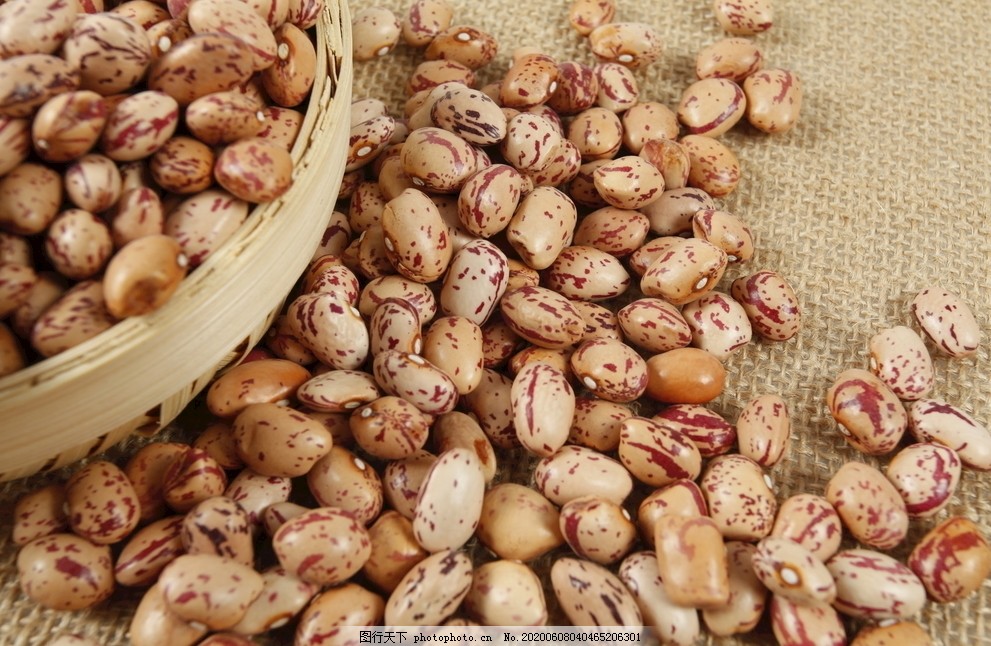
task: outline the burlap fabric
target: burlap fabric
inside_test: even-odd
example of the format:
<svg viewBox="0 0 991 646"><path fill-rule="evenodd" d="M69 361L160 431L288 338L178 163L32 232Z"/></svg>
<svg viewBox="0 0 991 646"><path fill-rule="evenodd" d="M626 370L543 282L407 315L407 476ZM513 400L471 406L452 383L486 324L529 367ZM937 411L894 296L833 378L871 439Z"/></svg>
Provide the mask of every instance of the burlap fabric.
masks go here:
<svg viewBox="0 0 991 646"><path fill-rule="evenodd" d="M728 389L713 407L733 421L744 402L761 393L780 393L793 413L794 442L788 460L773 470L779 500L798 492L822 493L827 478L845 461L857 459L883 465L885 461L864 458L844 443L824 405L824 392L839 370L866 366L866 342L878 328L912 323L908 303L921 288L937 283L958 292L973 307L987 338L991 336L991 291L986 267L991 254L991 77L987 70L991 48L991 4L983 0L950 0L946 2L855 0L820 2L777 0L774 29L757 38L768 65L796 70L804 83L805 101L800 124L786 135L768 136L741 126L723 138L740 157L744 177L737 191L720 203L748 221L757 238L758 252L746 270L774 269L786 276L800 296L805 326L797 338L782 344L755 342L728 361ZM61 614L42 611L18 593L10 533L10 507L18 494L51 478L14 482L3 487L0 535L0 644L39 645L64 632L80 632L108 646L127 643L125 627L138 596L117 594L112 603L87 613ZM695 53L721 36L707 0L619 1L618 19L651 23L665 35L664 60L639 73L642 97L674 105L693 76ZM459 24L472 24L497 36L501 55L481 77L487 81L506 70L509 52L516 46L536 45L561 59L592 60L584 40L566 26L567 0L533 0L526 2L453 0ZM934 353L937 376L934 394L963 407L991 424L991 342L989 338L975 358L955 361ZM991 645L991 582L960 604L929 605L920 618L938 644ZM387 98L398 111L404 98L401 86L420 55L402 47L384 60L357 65L354 95ZM937 519L914 523L910 536L893 554L901 558L928 528L951 513L972 517L991 536L991 476L966 470L954 502ZM716 643L774 643L766 625L755 636ZM407 0L378 0L380 4L402 12ZM520 461L509 476L524 477L527 466ZM173 433L189 433L187 415ZM352 12L372 1L352 1ZM729 271L724 284L744 270Z"/></svg>

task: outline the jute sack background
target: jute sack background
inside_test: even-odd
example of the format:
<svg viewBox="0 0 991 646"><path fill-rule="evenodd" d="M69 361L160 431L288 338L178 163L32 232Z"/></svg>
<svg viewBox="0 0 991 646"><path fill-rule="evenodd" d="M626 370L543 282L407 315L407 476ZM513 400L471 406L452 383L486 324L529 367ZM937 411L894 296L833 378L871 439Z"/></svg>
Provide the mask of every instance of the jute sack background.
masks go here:
<svg viewBox="0 0 991 646"><path fill-rule="evenodd" d="M986 71L991 43L991 4L980 0L921 1L835 0L828 2L777 1L774 29L757 37L767 65L796 70L804 83L805 101L799 126L785 135L767 136L742 126L723 137L742 162L743 178L737 191L719 204L747 220L755 234L759 251L749 265L726 273L721 289L739 274L769 267L784 274L800 296L805 325L798 337L784 344L755 342L728 361L727 391L712 406L732 421L749 398L772 391L786 398L793 417L793 443L788 460L772 471L779 500L799 492L822 493L829 476L846 461L860 460L881 466L887 461L863 457L844 443L824 405L824 394L833 377L844 368L866 367L866 342L879 328L913 323L907 304L922 287L937 283L958 292L973 307L987 340L976 357L955 361L933 352L937 373L934 395L964 408L991 425L991 282L987 273L991 248L991 78ZM107 646L128 643L124 633L138 595L116 594L113 603L88 612L61 615L40 610L17 591L14 548L9 540L11 506L19 493L50 480L56 475L6 484L0 492L0 644L39 645L66 631L91 635ZM642 97L675 106L682 91L692 80L697 50L722 36L707 0L619 1L618 20L648 22L661 31L667 43L664 59L638 74ZM457 24L471 24L496 35L501 46L499 58L480 76L487 82L505 71L513 47L536 44L555 57L593 62L584 40L566 26L567 0L535 0L525 3L455 0ZM919 619L939 644L991 645L991 581L964 602L941 606L930 603ZM354 95L387 98L398 113L405 98L401 87L421 55L402 46L385 59L356 65ZM902 559L925 531L950 514L972 517L991 537L991 475L966 471L951 507L930 521L914 522L908 539L891 554ZM196 430L195 410L177 423L168 436L184 436ZM766 625L749 637L712 643L774 643ZM378 0L374 3L402 13L407 0ZM373 2L354 0L352 12ZM131 449L123 447L112 453L120 459Z"/></svg>

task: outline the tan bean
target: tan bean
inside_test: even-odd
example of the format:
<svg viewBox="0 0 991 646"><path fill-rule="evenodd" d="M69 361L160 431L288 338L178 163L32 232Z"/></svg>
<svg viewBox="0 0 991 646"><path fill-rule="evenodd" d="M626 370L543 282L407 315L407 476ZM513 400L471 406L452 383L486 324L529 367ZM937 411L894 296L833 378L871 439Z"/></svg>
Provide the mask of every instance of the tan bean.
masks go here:
<svg viewBox="0 0 991 646"><path fill-rule="evenodd" d="M509 560L499 560L483 564L473 571L472 585L463 603L468 615L477 619L484 625L505 625L538 626L546 624L548 617L548 611L540 581L535 572L525 564Z"/></svg>
<svg viewBox="0 0 991 646"><path fill-rule="evenodd" d="M88 89L60 94L52 98L39 108L31 122L31 136L35 150L42 159L51 162L66 162L84 155L95 146L106 123L108 115L108 108L101 95Z"/></svg>
<svg viewBox="0 0 991 646"><path fill-rule="evenodd" d="M433 444L438 454L454 448L464 448L474 451L479 461L486 483L490 483L497 473L497 459L494 449L474 417L455 411L437 417L431 429Z"/></svg>
<svg viewBox="0 0 991 646"><path fill-rule="evenodd" d="M526 562L535 559L562 544L564 540L559 525L559 510L550 501L535 490L516 483L504 482L494 486L485 493L477 534L480 542L504 559L514 559Z"/></svg>
<svg viewBox="0 0 991 646"><path fill-rule="evenodd" d="M293 362L281 359L267 359L243 363L227 371L215 380L207 391L206 402L211 413L221 418L233 418L251 404L267 402L274 403L287 400L294 395L297 389L311 377L310 371Z"/></svg>
<svg viewBox="0 0 991 646"><path fill-rule="evenodd" d="M463 395L472 392L481 383L484 360L482 334L481 328L469 318L458 316L449 316L437 319L428 329L423 340L423 357L447 375L455 385L459 394Z"/></svg>
<svg viewBox="0 0 991 646"><path fill-rule="evenodd" d="M647 373L648 377L646 394L656 401L673 404L705 404L720 395L724 387L726 371L717 358L705 351L695 348L678 348L655 355L647 360Z"/></svg>
<svg viewBox="0 0 991 646"><path fill-rule="evenodd" d="M621 120L623 144L634 154L640 154L648 141L660 139L673 140L677 138L680 130L678 115L665 104L653 101L636 103L622 114Z"/></svg>
<svg viewBox="0 0 991 646"><path fill-rule="evenodd" d="M912 644L920 646L932 646L933 642L927 631L918 624L911 621L898 621L894 623L886 623L882 625L867 625L862 627L850 644L852 646L882 646L892 644Z"/></svg>
<svg viewBox="0 0 991 646"><path fill-rule="evenodd" d="M551 187L538 187L526 195L520 202L506 230L507 239L526 264L537 270L545 269L551 265L563 249L571 243L577 218L577 210L573 201L565 194L559 190Z"/></svg>
<svg viewBox="0 0 991 646"><path fill-rule="evenodd" d="M149 235L134 240L123 247L112 257L104 272L103 286L107 310L117 318L147 314L158 309L170 299L187 273L188 263L178 242L172 237L163 235Z"/></svg>
<svg viewBox="0 0 991 646"><path fill-rule="evenodd" d="M729 601L730 591L727 552L721 533L715 522L711 518L673 515L664 515L656 522L654 532L658 569L667 595L674 604L704 609L723 606Z"/></svg>

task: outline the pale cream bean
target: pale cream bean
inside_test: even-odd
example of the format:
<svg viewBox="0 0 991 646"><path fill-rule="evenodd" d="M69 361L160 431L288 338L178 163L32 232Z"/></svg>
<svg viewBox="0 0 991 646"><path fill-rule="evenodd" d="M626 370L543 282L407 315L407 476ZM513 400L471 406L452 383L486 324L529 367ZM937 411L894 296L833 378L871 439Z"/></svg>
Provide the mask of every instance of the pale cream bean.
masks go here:
<svg viewBox="0 0 991 646"><path fill-rule="evenodd" d="M223 418L233 418L249 405L263 402L276 403L288 400L295 395L297 389L311 378L310 371L296 363L282 359L263 359L240 364L225 372L212 383L207 391L206 399L207 407L213 415Z"/></svg>
<svg viewBox="0 0 991 646"><path fill-rule="evenodd" d="M688 238L672 245L668 250L649 265L641 278L640 287L645 296L660 297L675 305L682 305L698 299L715 289L727 266L727 254L720 248L704 240L697 238Z"/></svg>
<svg viewBox="0 0 991 646"><path fill-rule="evenodd" d="M908 558L907 565L919 578L924 585L929 598L939 603L950 603L966 598L978 590L991 574L991 546L978 525L970 519L960 516L952 516L934 527L916 544Z"/></svg>
<svg viewBox="0 0 991 646"><path fill-rule="evenodd" d="M755 397L745 404L737 419L736 428L741 454L753 460L763 467L768 468L773 467L786 457L790 446L791 426L789 411L786 403L779 395L766 394Z"/></svg>
<svg viewBox="0 0 991 646"><path fill-rule="evenodd" d="M353 46L352 50L355 61L367 61L380 57L386 56L398 43L401 33L401 23L392 11L385 7L375 6L361 8L355 11L352 17L351 25L353 36Z"/></svg>
<svg viewBox="0 0 991 646"><path fill-rule="evenodd" d="M692 479L679 479L652 492L640 503L637 513L637 521L642 539L649 545L653 545L654 537L654 526L661 517L669 514L687 516L708 516L708 511L704 496L700 488Z"/></svg>
<svg viewBox="0 0 991 646"><path fill-rule="evenodd" d="M318 586L301 580L287 573L284 568L276 566L261 572L263 583L262 593L249 605L240 621L231 628L231 632L241 635L255 635L283 626L299 613L319 590ZM254 643L246 640L246 644Z"/></svg>
<svg viewBox="0 0 991 646"><path fill-rule="evenodd" d="M690 187L684 188L672 188L664 192L659 199L643 208L642 212L648 217L651 231L661 236L679 236L693 231L694 216L699 210L715 209L715 203L710 195L702 189Z"/></svg>
<svg viewBox="0 0 991 646"><path fill-rule="evenodd" d="M126 538L137 526L140 520L140 504L137 493L124 471L112 463L105 460L99 460L90 463L74 473L66 483L65 488L66 514L73 532L99 545L114 544Z"/></svg>
<svg viewBox="0 0 991 646"><path fill-rule="evenodd" d="M433 38L439 33L450 26L454 13L454 8L445 0L414 0L409 6L408 10L403 19L401 33L405 43L413 47L422 47L428 45Z"/></svg>
<svg viewBox="0 0 991 646"><path fill-rule="evenodd" d="M587 495L595 495L620 504L629 496L633 487L633 480L623 463L595 450L567 444L554 454L539 461L533 470L533 479L538 490L554 504L562 505L575 498ZM624 425L631 420L624 420Z"/></svg>
<svg viewBox="0 0 991 646"><path fill-rule="evenodd" d="M307 512L286 522L273 536L273 547L280 564L290 573L304 581L318 585L331 585L342 582L359 571L371 554L371 544L367 530L347 512L335 507L322 507Z"/></svg>
<svg viewBox="0 0 991 646"><path fill-rule="evenodd" d="M384 610L384 620L387 625L438 625L455 612L469 592L473 575L472 560L462 552L454 550L444 550L433 554L416 564L403 578L389 597Z"/></svg>
<svg viewBox="0 0 991 646"><path fill-rule="evenodd" d="M581 36L588 36L596 27L612 22L616 12L615 2L611 0L573 0L568 11L568 22Z"/></svg>
<svg viewBox="0 0 991 646"><path fill-rule="evenodd" d="M273 403L256 403L248 406L234 419L231 431L236 452L245 464L260 475L280 477L297 477L307 474L317 461L329 453L333 443L331 435L320 422L299 411Z"/></svg>
<svg viewBox="0 0 991 646"><path fill-rule="evenodd" d="M896 453L891 459L885 474L899 492L906 504L906 510L911 518L926 518L934 516L947 506L956 491L961 475L961 462L956 452L951 448L933 443L918 443L907 446Z"/></svg>
<svg viewBox="0 0 991 646"><path fill-rule="evenodd" d="M181 545L187 554L211 554L224 557L250 567L254 565L254 548L251 522L246 512L237 502L225 496L218 496L201 501L183 517L180 530Z"/></svg>
<svg viewBox="0 0 991 646"><path fill-rule="evenodd" d="M734 191L740 182L741 176L740 162L735 153L727 146L719 140L701 135L687 134L678 141L689 155L690 163L688 186L704 190L713 197L725 197Z"/></svg>
<svg viewBox="0 0 991 646"><path fill-rule="evenodd" d="M677 112L679 120L685 127L688 134L718 137L728 131L742 119L747 108L747 99L742 88L732 80L721 78L707 78L694 82L685 89L682 95Z"/></svg>
<svg viewBox="0 0 991 646"><path fill-rule="evenodd" d="M677 138L680 130L677 114L663 103L649 101L637 103L627 110L621 115L622 139L623 144L634 154L640 154L648 141L659 139L673 140Z"/></svg>
<svg viewBox="0 0 991 646"><path fill-rule="evenodd" d="M567 138L577 146L583 161L599 161L613 158L623 143L624 128L619 117L613 111L599 107L592 107L577 114L569 124L566 131Z"/></svg>
<svg viewBox="0 0 991 646"><path fill-rule="evenodd" d="M204 499L223 494L227 487L227 475L219 464L207 453L201 449L191 448L174 459L165 472L163 482L163 493L166 504L175 511L182 513L187 512Z"/></svg>
<svg viewBox="0 0 991 646"><path fill-rule="evenodd" d="M477 388L482 380L484 360L482 330L473 320L462 316L448 316L434 320L423 337L423 357L447 375L455 385L459 395L468 394Z"/></svg>
<svg viewBox="0 0 991 646"><path fill-rule="evenodd" d="M514 414L514 427L521 445L532 453L541 457L552 455L566 443L575 409L575 394L563 372L546 363L538 362L529 364L516 374L511 390L511 403Z"/></svg>
<svg viewBox="0 0 991 646"><path fill-rule="evenodd" d="M188 261L182 252L179 244L174 238L161 234L154 234L132 240L111 257L106 267L103 278L104 297L108 311L116 318L143 315L156 310L168 302L187 274Z"/></svg>
<svg viewBox="0 0 991 646"><path fill-rule="evenodd" d="M651 139L644 141L639 153L639 156L654 166L662 175L666 190L680 189L687 186L691 163L689 155L681 144L672 139Z"/></svg>
<svg viewBox="0 0 991 646"><path fill-rule="evenodd" d="M124 546L116 560L114 575L119 584L127 586L146 586L154 583L165 566L173 560L185 552L181 535L185 517L181 515L173 515L153 522L137 531Z"/></svg>
<svg viewBox="0 0 991 646"><path fill-rule="evenodd" d="M275 143L256 137L246 137L238 140L226 146L217 156L214 168L214 177L219 185L237 197L251 203L269 202L284 194L292 185L292 172L293 164L289 151Z"/></svg>
<svg viewBox="0 0 991 646"><path fill-rule="evenodd" d="M789 539L776 537L765 537L758 543L752 559L754 573L759 579L772 593L800 603L810 604L821 603L832 603L836 597L836 585L830 572L822 560L799 544Z"/></svg>
<svg viewBox="0 0 991 646"><path fill-rule="evenodd" d="M84 280L95 276L103 269L113 252L113 245L109 228L103 219L86 210L73 208L62 212L52 221L45 237L44 246L46 255L56 270L61 274L73 280Z"/></svg>
<svg viewBox="0 0 991 646"><path fill-rule="evenodd" d="M890 549L901 543L907 534L909 520L905 503L895 487L878 469L860 462L848 462L838 469L826 484L825 497L837 511L844 525L853 537L865 545L878 549Z"/></svg>
<svg viewBox="0 0 991 646"><path fill-rule="evenodd" d="M842 537L842 526L840 518L832 504L821 496L813 494L796 494L783 501L780 505L770 536L790 539L803 546L818 558L824 561L836 553L840 546Z"/></svg>
<svg viewBox="0 0 991 646"><path fill-rule="evenodd" d="M650 551L642 551L631 554L622 561L617 574L632 594L641 612L645 625L651 627L656 635L661 636L666 646L690 646L696 643L701 636L698 612L695 608L684 607L673 603L665 590L659 573L656 554Z"/></svg>
<svg viewBox="0 0 991 646"><path fill-rule="evenodd" d="M727 78L740 84L749 76L760 70L763 64L763 54L755 42L751 39L738 37L725 37L701 49L697 55L695 66L696 75L701 79L708 78Z"/></svg>
<svg viewBox="0 0 991 646"><path fill-rule="evenodd" d="M598 89L594 102L597 106L609 110L618 114L630 109L638 104L640 93L638 81L630 68L619 63L605 62L596 64L594 71L594 77L597 83Z"/></svg>
<svg viewBox="0 0 991 646"><path fill-rule="evenodd" d="M619 459L635 478L651 486L657 487L666 485L683 478L694 479L701 473L701 456L697 447L675 429L661 422L641 417L632 417L622 422L618 451Z"/></svg>
<svg viewBox="0 0 991 646"><path fill-rule="evenodd" d="M771 480L756 462L742 455L731 454L718 456L709 461L699 483L705 496L710 516L728 540L758 541L770 534L778 507Z"/></svg>
<svg viewBox="0 0 991 646"><path fill-rule="evenodd" d="M419 355L393 350L386 350L376 355L373 361L373 373L378 384L386 393L402 397L427 414L435 415L452 411L459 398L457 387L447 374Z"/></svg>
<svg viewBox="0 0 991 646"><path fill-rule="evenodd" d="M846 630L842 619L838 612L829 604L805 604L797 603L777 595L772 595L770 605L770 613L772 629L775 638L781 646L798 646L808 644L808 635L816 635L819 643L824 644L837 645L846 643Z"/></svg>
<svg viewBox="0 0 991 646"><path fill-rule="evenodd" d="M712 6L713 11L720 26L729 33L735 35L753 35L769 30L773 25L774 12L772 0L745 0L741 1L725 0L714 0Z"/></svg>
<svg viewBox="0 0 991 646"><path fill-rule="evenodd" d="M417 354L422 351L423 345L418 310L406 300L391 298L385 301L377 307L369 322L370 346L370 354L375 355L384 350L397 350Z"/></svg>
<svg viewBox="0 0 991 646"><path fill-rule="evenodd" d="M648 379L646 393L650 398L663 403L676 404L704 404L716 398L722 393L726 378L726 370L716 357L703 350L688 347L678 348L657 354L647 360L647 373Z"/></svg>
<svg viewBox="0 0 991 646"><path fill-rule="evenodd" d="M734 426L728 422L718 413L698 404L676 404L662 408L653 419L675 429L697 446L703 459L727 453L733 448L737 440L737 432Z"/></svg>
<svg viewBox="0 0 991 646"><path fill-rule="evenodd" d="M714 521L707 517L697 517L674 515L664 515L655 523L654 540L659 572L666 592L671 601L678 605L703 609L724 606L729 600L730 593L727 551L720 530Z"/></svg>
<svg viewBox="0 0 991 646"><path fill-rule="evenodd" d="M389 594L397 587L404 576L419 562L428 557L430 553L423 549L416 540L410 520L395 510L388 510L382 514L368 530L371 546L371 554L362 568L362 573L374 586Z"/></svg>
<svg viewBox="0 0 991 646"><path fill-rule="evenodd" d="M764 270L738 278L731 283L730 295L742 305L751 323L754 332L766 341L786 341L795 336L801 328L801 309L797 298L793 289L783 276L771 270Z"/></svg>
<svg viewBox="0 0 991 646"><path fill-rule="evenodd" d="M908 424L908 414L896 395L884 382L872 373L862 369L851 369L840 372L826 392L826 403L831 414L838 424L841 434L851 445L870 455L884 455L894 450L904 434Z"/></svg>
<svg viewBox="0 0 991 646"><path fill-rule="evenodd" d="M245 467L231 481L223 494L238 503L247 513L250 521L254 527L261 526L263 513L271 506L288 501L292 491L292 479L283 477L269 476L263 476Z"/></svg>
<svg viewBox="0 0 991 646"><path fill-rule="evenodd" d="M918 442L932 442L946 446L956 451L964 465L979 471L991 471L991 432L981 423L965 410L940 399L920 399L908 406L908 420L910 433Z"/></svg>
<svg viewBox="0 0 991 646"><path fill-rule="evenodd" d="M114 590L113 563L109 546L95 544L80 536L70 533L56 533L38 538L23 546L17 554L16 563L20 587L25 596L43 607L55 610L78 610L96 605L110 596Z"/></svg>
<svg viewBox="0 0 991 646"><path fill-rule="evenodd" d="M550 575L552 588L562 610L574 626L642 626L643 619L635 599L619 578L603 566L580 559L565 557L556 561L551 568Z"/></svg>
<svg viewBox="0 0 991 646"><path fill-rule="evenodd" d="M591 395L576 397L575 414L569 436L569 442L587 448L603 452L613 451L618 447L622 421L634 415L632 410L624 404L604 400Z"/></svg>
<svg viewBox="0 0 991 646"><path fill-rule="evenodd" d="M802 84L799 76L790 70L765 68L747 77L742 84L747 103L746 116L749 123L758 130L771 134L785 132L793 128L797 122L801 110L803 95Z"/></svg>
<svg viewBox="0 0 991 646"><path fill-rule="evenodd" d="M939 287L928 287L917 294L910 305L913 316L926 334L941 352L952 357L961 357L973 355L980 345L982 338L981 329L968 305L960 296L953 292Z"/></svg>
<svg viewBox="0 0 991 646"><path fill-rule="evenodd" d="M928 396L934 385L934 370L931 358L923 340L914 330L905 326L897 326L884 329L871 337L868 345L870 370L887 385L898 398L904 400L916 400Z"/></svg>
<svg viewBox="0 0 991 646"><path fill-rule="evenodd" d="M85 280L78 283L63 294L43 312L33 325L30 332L30 343L33 348L45 357L54 356L87 340L112 327L117 322L107 310L104 302L102 286L98 281Z"/></svg>
<svg viewBox="0 0 991 646"><path fill-rule="evenodd" d="M380 397L356 410L350 417L350 428L356 444L373 457L383 459L401 459L410 456L425 445L432 420L431 416L426 415L404 399L392 396Z"/></svg>
<svg viewBox="0 0 991 646"><path fill-rule="evenodd" d="M381 624L385 608L385 599L352 581L322 592L312 599L301 614L296 628L294 643L298 646L317 646L328 643L327 635L339 635L342 627L349 626L372 626Z"/></svg>
<svg viewBox="0 0 991 646"><path fill-rule="evenodd" d="M691 340L689 326L677 307L666 301L654 298L641 298L630 303L619 310L617 317L624 336L629 342L649 352L659 353L687 346Z"/></svg>
<svg viewBox="0 0 991 646"><path fill-rule="evenodd" d="M851 642L849 646L884 646L894 644L912 644L918 646L933 646L933 641L927 631L918 624L912 621L898 621L894 623L886 623L882 625L864 625Z"/></svg>
<svg viewBox="0 0 991 646"><path fill-rule="evenodd" d="M593 106L596 102L600 87L600 83L594 68L579 61L565 61L558 64L558 71L557 88L548 100L545 105L558 114L564 116L578 113Z"/></svg>
<svg viewBox="0 0 991 646"><path fill-rule="evenodd" d="M366 462L349 450L340 446L334 446L327 455L320 459L306 475L307 487L320 506L335 508L366 525L370 524L381 512L384 502L384 485L378 473Z"/></svg>
<svg viewBox="0 0 991 646"><path fill-rule="evenodd" d="M467 409L474 415L486 436L495 447L506 449L518 448L520 444L514 426L514 413L511 401L512 379L498 371L486 367L479 387L464 397Z"/></svg>
<svg viewBox="0 0 991 646"><path fill-rule="evenodd" d="M412 520L415 512L415 504L421 485L429 470L437 460L437 456L426 450L421 449L405 459L391 461L386 464L382 472L383 494L388 506L397 511L406 518Z"/></svg>
<svg viewBox="0 0 991 646"><path fill-rule="evenodd" d="M412 525L414 534L419 544L432 553L459 548L470 539L478 525L482 511L485 481L480 462L473 450L461 448L454 448L440 454L424 478L418 493Z"/></svg>
<svg viewBox="0 0 991 646"><path fill-rule="evenodd" d="M263 590L263 578L250 567L220 556L209 554L186 554L176 558L164 568L158 580L166 607L182 619L188 622L205 626L213 630L223 630L235 625L243 616L247 608Z"/></svg>
<svg viewBox="0 0 991 646"><path fill-rule="evenodd" d="M166 216L163 232L175 238L180 244L184 254L188 257L191 268L200 265L236 231L247 218L249 207L248 203L226 191L218 188L212 188L190 196L170 209L166 209Z"/></svg>
<svg viewBox="0 0 991 646"><path fill-rule="evenodd" d="M768 591L755 572L754 558L757 547L749 543L737 541L730 541L726 543L728 566L729 600L725 606L704 609L701 614L706 627L714 636L726 636L747 633L755 628L766 608L768 597Z"/></svg>
<svg viewBox="0 0 991 646"><path fill-rule="evenodd" d="M494 59L498 51L498 44L494 36L475 27L462 25L463 26L451 26L438 32L428 44L424 52L424 60L434 60L438 59L451 60L458 62L473 70L486 66Z"/></svg>
<svg viewBox="0 0 991 646"><path fill-rule="evenodd" d="M585 323L578 312L564 296L543 287L522 287L505 294L499 304L505 321L515 333L537 346L553 349L568 347L581 339L584 334Z"/></svg>
<svg viewBox="0 0 991 646"><path fill-rule="evenodd" d="M597 396L608 401L624 403L634 401L642 395L647 386L647 371L646 364L640 355L630 347L618 340L599 338L583 342L571 356L570 364L576 378Z"/></svg>
<svg viewBox="0 0 991 646"><path fill-rule="evenodd" d="M910 568L889 555L869 549L849 549L838 552L825 563L835 581L836 598L833 604L838 611L852 617L877 621L892 619L907 619L917 614L923 607L926 601L926 588Z"/></svg>
<svg viewBox="0 0 991 646"><path fill-rule="evenodd" d="M602 565L609 565L624 557L631 549L637 537L637 530L627 511L618 503L593 495L573 499L564 504L560 510L559 523L561 533L568 545L577 556Z"/></svg>
<svg viewBox="0 0 991 646"><path fill-rule="evenodd" d="M713 291L687 304L682 308L681 313L690 331L692 345L708 352L723 361L752 341L753 329L744 307L726 293Z"/></svg>
<svg viewBox="0 0 991 646"><path fill-rule="evenodd" d="M485 493L477 534L480 541L487 547L502 558L529 561L533 560L564 543L559 524L559 509L536 490L519 484L504 482L493 487Z"/></svg>
<svg viewBox="0 0 991 646"><path fill-rule="evenodd" d="M21 495L13 506L13 521L11 531L11 539L15 545L22 546L38 538L65 531L69 524L65 509L65 489L62 483L52 483Z"/></svg>
<svg viewBox="0 0 991 646"><path fill-rule="evenodd" d="M652 26L643 23L625 22L608 22L597 27L588 34L589 47L594 55L602 62L616 62L633 69L640 69L658 60L663 55L664 45L660 35Z"/></svg>

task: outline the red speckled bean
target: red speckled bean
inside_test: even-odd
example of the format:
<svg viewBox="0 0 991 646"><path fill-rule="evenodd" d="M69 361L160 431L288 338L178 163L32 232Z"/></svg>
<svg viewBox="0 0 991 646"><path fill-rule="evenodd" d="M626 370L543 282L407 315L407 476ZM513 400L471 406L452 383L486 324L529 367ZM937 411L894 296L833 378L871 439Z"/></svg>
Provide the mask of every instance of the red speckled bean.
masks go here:
<svg viewBox="0 0 991 646"><path fill-rule="evenodd" d="M907 560L908 566L922 581L930 599L940 603L948 603L963 599L977 591L991 574L991 546L978 525L966 517L954 516L945 520L930 530L913 549Z"/></svg>
<svg viewBox="0 0 991 646"><path fill-rule="evenodd" d="M718 413L698 404L675 404L664 408L652 418L674 428L697 446L703 458L709 458L729 452L737 441L737 430Z"/></svg>
<svg viewBox="0 0 991 646"><path fill-rule="evenodd" d="M926 602L926 590L919 578L908 567L891 556L870 549L850 549L839 552L828 560L826 565L835 580L836 598L833 605L838 611L853 617L877 621L888 619L907 619L917 614Z"/></svg>
<svg viewBox="0 0 991 646"><path fill-rule="evenodd" d="M331 585L342 582L359 571L371 554L371 544L367 530L344 511L333 507L324 507L311 510L286 522L273 536L273 547L281 565L290 573L304 581L319 585Z"/></svg>
<svg viewBox="0 0 991 646"><path fill-rule="evenodd" d="M908 514L913 518L926 518L934 516L948 505L957 488L961 475L961 461L955 451L948 447L933 443L919 443L904 447L891 458L885 473L905 501Z"/></svg>
<svg viewBox="0 0 991 646"><path fill-rule="evenodd" d="M121 541L135 529L140 519L140 509L138 495L125 473L113 463L105 461L95 461L75 472L66 484L65 499L69 523L73 531L97 544L111 544Z"/></svg>
<svg viewBox="0 0 991 646"><path fill-rule="evenodd" d="M862 369L850 369L840 373L826 392L826 402L830 412L839 425L841 434L851 445L870 455L883 455L891 452L901 439L908 425L908 414L896 395L887 385L872 373Z"/></svg>
<svg viewBox="0 0 991 646"><path fill-rule="evenodd" d="M848 531L861 543L877 549L890 549L901 543L907 534L909 520L905 503L895 487L879 470L861 462L848 462L838 469L826 485L825 497L836 510Z"/></svg>
<svg viewBox="0 0 991 646"><path fill-rule="evenodd" d="M113 563L109 546L95 544L78 535L66 533L57 533L36 539L21 548L17 555L17 568L21 589L25 595L40 605L55 610L78 610L96 605L110 596L114 590Z"/></svg>

